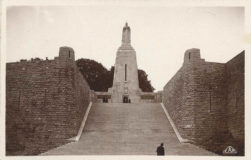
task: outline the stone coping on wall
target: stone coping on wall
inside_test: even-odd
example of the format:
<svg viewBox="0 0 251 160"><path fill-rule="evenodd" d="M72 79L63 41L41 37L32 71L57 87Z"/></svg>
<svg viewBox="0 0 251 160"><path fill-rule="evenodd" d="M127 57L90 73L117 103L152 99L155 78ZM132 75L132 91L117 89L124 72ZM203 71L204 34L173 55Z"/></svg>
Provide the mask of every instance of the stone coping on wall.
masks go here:
<svg viewBox="0 0 251 160"><path fill-rule="evenodd" d="M75 141L75 142L79 141L80 138L83 132L84 127L86 123L88 117L92 104L92 102L90 102L86 111L82 122L77 135L76 137L73 137L67 140L71 141Z"/></svg>
<svg viewBox="0 0 251 160"><path fill-rule="evenodd" d="M160 103L164 111L166 116L170 123L177 137L181 144L182 143L192 143L193 141L186 139L182 138L179 132L170 116L168 112L163 103Z"/></svg>

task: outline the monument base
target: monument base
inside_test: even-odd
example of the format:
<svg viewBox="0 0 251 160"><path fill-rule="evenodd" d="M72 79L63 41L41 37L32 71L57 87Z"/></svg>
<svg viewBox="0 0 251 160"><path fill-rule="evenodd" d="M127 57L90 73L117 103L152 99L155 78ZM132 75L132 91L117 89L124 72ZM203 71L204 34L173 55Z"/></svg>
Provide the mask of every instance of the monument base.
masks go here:
<svg viewBox="0 0 251 160"><path fill-rule="evenodd" d="M126 92L122 92L115 88L109 88L108 92L111 94L111 102L114 103L139 103L141 99L140 97L141 93L141 90L140 89L138 90L131 91L127 93Z"/></svg>

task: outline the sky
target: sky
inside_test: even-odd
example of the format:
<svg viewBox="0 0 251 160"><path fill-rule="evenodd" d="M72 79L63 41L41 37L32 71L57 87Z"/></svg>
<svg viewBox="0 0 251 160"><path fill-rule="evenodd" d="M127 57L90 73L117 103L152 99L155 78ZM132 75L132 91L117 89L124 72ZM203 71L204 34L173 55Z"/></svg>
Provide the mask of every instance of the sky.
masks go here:
<svg viewBox="0 0 251 160"><path fill-rule="evenodd" d="M131 43L136 52L138 68L146 71L148 77L156 91L162 90L164 86L175 74L182 65L185 51L191 48L199 48L201 52L201 57L207 61L224 63L228 61L239 53L244 50L243 38L244 36L244 8L240 7L178 7L144 6L113 6L92 5L88 6L16 6L8 7L7 14L7 49L6 62L15 62L21 59L29 59L37 57L44 59L47 57L51 59L58 56L59 46L68 46L73 48L75 52L75 59L83 58L87 58L95 60L101 63L108 69L115 64L116 52L121 44L122 34L122 29L127 21L131 29Z"/></svg>

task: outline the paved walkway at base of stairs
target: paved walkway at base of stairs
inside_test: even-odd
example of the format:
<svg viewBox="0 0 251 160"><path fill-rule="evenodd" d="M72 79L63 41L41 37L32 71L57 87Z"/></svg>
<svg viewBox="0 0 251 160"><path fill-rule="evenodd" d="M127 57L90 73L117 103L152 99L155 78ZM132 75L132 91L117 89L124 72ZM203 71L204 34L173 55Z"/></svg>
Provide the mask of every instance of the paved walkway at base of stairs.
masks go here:
<svg viewBox="0 0 251 160"><path fill-rule="evenodd" d="M66 144L42 154L43 155L156 155L156 147L162 142L164 143L166 155L216 155L212 153L189 143L180 143L177 138L174 131L165 114L160 104L152 103L148 104L99 104L97 103L92 106L82 135L79 141Z"/></svg>

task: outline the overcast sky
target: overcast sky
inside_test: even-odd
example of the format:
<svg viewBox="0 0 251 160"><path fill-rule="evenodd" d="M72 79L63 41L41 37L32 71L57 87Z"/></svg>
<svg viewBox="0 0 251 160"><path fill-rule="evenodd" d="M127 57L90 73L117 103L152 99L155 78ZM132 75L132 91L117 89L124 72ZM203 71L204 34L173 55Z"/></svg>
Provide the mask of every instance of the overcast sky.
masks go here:
<svg viewBox="0 0 251 160"><path fill-rule="evenodd" d="M140 7L136 6L132 7L112 6L96 6L51 6L9 7L7 11L7 62L15 62L21 59L28 59L36 57L44 59L47 57L51 59L58 55L59 46L71 46L75 51L75 55L76 59L83 58L93 59L101 63L108 69L115 64L116 52L121 43L122 33L122 29L126 20L131 28L131 41L137 55L138 68L145 70L154 87L158 90L162 90L164 86L177 71L181 67L185 50L191 48L199 48L201 51L201 57L206 59L206 61L221 62L226 62L242 51L244 48L243 42L244 28L244 9L240 7L163 7L156 6L150 7Z"/></svg>

